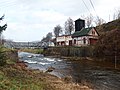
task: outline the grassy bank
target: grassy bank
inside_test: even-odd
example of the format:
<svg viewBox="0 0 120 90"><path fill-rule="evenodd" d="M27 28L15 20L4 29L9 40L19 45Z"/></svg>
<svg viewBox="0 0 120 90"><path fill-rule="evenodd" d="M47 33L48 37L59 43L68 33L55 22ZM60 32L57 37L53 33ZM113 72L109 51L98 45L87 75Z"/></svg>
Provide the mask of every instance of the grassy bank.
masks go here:
<svg viewBox="0 0 120 90"><path fill-rule="evenodd" d="M40 71L39 73L36 71L34 71L27 69L26 65L22 62L19 62L18 59L17 51L15 50L9 49L2 47L0 47L0 53L1 51L0 56L1 56L0 59L1 63L0 61L1 64L0 69L0 90L48 90L50 87L50 90L54 90L46 83L45 83L44 79L39 78L43 75L42 74ZM36 76L39 75L38 77ZM4 62L6 63L3 63Z"/></svg>
<svg viewBox="0 0 120 90"><path fill-rule="evenodd" d="M8 65L4 67L0 67L0 90L90 90L89 88L85 86L81 86L77 84L71 83L67 83L56 77L48 74L46 73L41 72L37 70L30 70L26 69L22 63L18 63L13 65Z"/></svg>
<svg viewBox="0 0 120 90"><path fill-rule="evenodd" d="M47 90L47 86L48 85L44 84L43 80L38 78L37 80L37 78L33 78L33 74L37 72L32 72L28 70L20 68L21 67L13 65L11 66L12 65L8 65L4 67L1 67L0 70L0 90L42 90L46 89Z"/></svg>
<svg viewBox="0 0 120 90"><path fill-rule="evenodd" d="M26 65L22 62L17 60L16 61L11 59L7 59L6 62L7 63L3 66L0 66L0 90L91 90L86 86L81 85L83 86L81 86L77 84L75 84L71 82L69 82L69 78L61 79L55 76L51 75L47 73L42 72L38 70L34 70L28 69Z"/></svg>
<svg viewBox="0 0 120 90"><path fill-rule="evenodd" d="M38 54L42 54L43 53L43 49L30 49L24 48L26 49L20 49L20 51L32 53Z"/></svg>

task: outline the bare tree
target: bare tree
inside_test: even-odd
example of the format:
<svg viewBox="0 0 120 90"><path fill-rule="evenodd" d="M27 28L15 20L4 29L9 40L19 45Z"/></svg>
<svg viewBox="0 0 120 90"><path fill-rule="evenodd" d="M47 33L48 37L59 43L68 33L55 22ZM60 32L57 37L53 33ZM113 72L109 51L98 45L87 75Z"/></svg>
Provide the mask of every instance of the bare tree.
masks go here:
<svg viewBox="0 0 120 90"><path fill-rule="evenodd" d="M101 18L97 16L96 20L94 21L96 25L96 26L103 25L101 24L106 23L104 22L106 21Z"/></svg>
<svg viewBox="0 0 120 90"><path fill-rule="evenodd" d="M120 9L114 11L117 11L114 13L113 18L114 20L119 19L120 19Z"/></svg>
<svg viewBox="0 0 120 90"><path fill-rule="evenodd" d="M62 32L62 27L60 25L56 25L54 28L54 33L55 37L58 37Z"/></svg>
<svg viewBox="0 0 120 90"><path fill-rule="evenodd" d="M89 16L81 15L81 18L85 20L86 25L88 28L92 26L92 24L94 21L93 22L94 18L92 14L87 15Z"/></svg>
<svg viewBox="0 0 120 90"><path fill-rule="evenodd" d="M74 27L73 20L71 18L67 18L69 19L65 22L65 34L67 35L71 35L72 31L74 31Z"/></svg>
<svg viewBox="0 0 120 90"><path fill-rule="evenodd" d="M92 27L93 17L91 13L90 15L85 18L87 27L89 28L91 25Z"/></svg>
<svg viewBox="0 0 120 90"><path fill-rule="evenodd" d="M118 10L117 18L120 19L120 10Z"/></svg>

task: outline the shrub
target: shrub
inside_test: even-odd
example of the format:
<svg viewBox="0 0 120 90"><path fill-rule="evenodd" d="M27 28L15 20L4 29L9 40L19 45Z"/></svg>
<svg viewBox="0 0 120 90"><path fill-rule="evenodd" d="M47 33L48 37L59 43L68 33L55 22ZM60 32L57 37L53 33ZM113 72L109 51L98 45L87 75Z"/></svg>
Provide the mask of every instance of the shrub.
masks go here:
<svg viewBox="0 0 120 90"><path fill-rule="evenodd" d="M3 49L4 48L0 47L0 66L4 66L6 63L6 56L4 52L3 53Z"/></svg>

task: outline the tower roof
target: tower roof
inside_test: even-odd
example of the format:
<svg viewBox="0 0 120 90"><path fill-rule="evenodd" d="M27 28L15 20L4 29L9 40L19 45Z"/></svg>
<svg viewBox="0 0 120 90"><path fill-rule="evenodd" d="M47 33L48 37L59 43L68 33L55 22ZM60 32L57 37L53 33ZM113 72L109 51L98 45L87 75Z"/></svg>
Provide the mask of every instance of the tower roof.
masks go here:
<svg viewBox="0 0 120 90"><path fill-rule="evenodd" d="M75 19L75 23L77 21L84 21L84 20L80 18L76 20Z"/></svg>

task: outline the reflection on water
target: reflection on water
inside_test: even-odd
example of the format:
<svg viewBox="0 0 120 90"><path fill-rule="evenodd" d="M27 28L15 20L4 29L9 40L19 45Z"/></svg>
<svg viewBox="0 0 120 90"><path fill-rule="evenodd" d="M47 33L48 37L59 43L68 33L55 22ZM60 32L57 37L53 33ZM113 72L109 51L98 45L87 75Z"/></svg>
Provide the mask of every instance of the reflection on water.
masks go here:
<svg viewBox="0 0 120 90"><path fill-rule="evenodd" d="M23 52L19 52L19 57L21 57L21 61L22 60L27 63L28 67L34 69L39 69L44 71L49 67L51 66L55 68L55 70L50 74L53 74L59 77L71 76L73 77L73 81L80 83L88 84L98 90L120 90L120 73L119 71L115 71L109 70L99 66L99 65L90 61L82 60L78 61L74 61L64 60L57 58L44 57L43 55L29 53ZM31 58L27 57L29 56L32 55L34 56Z"/></svg>

